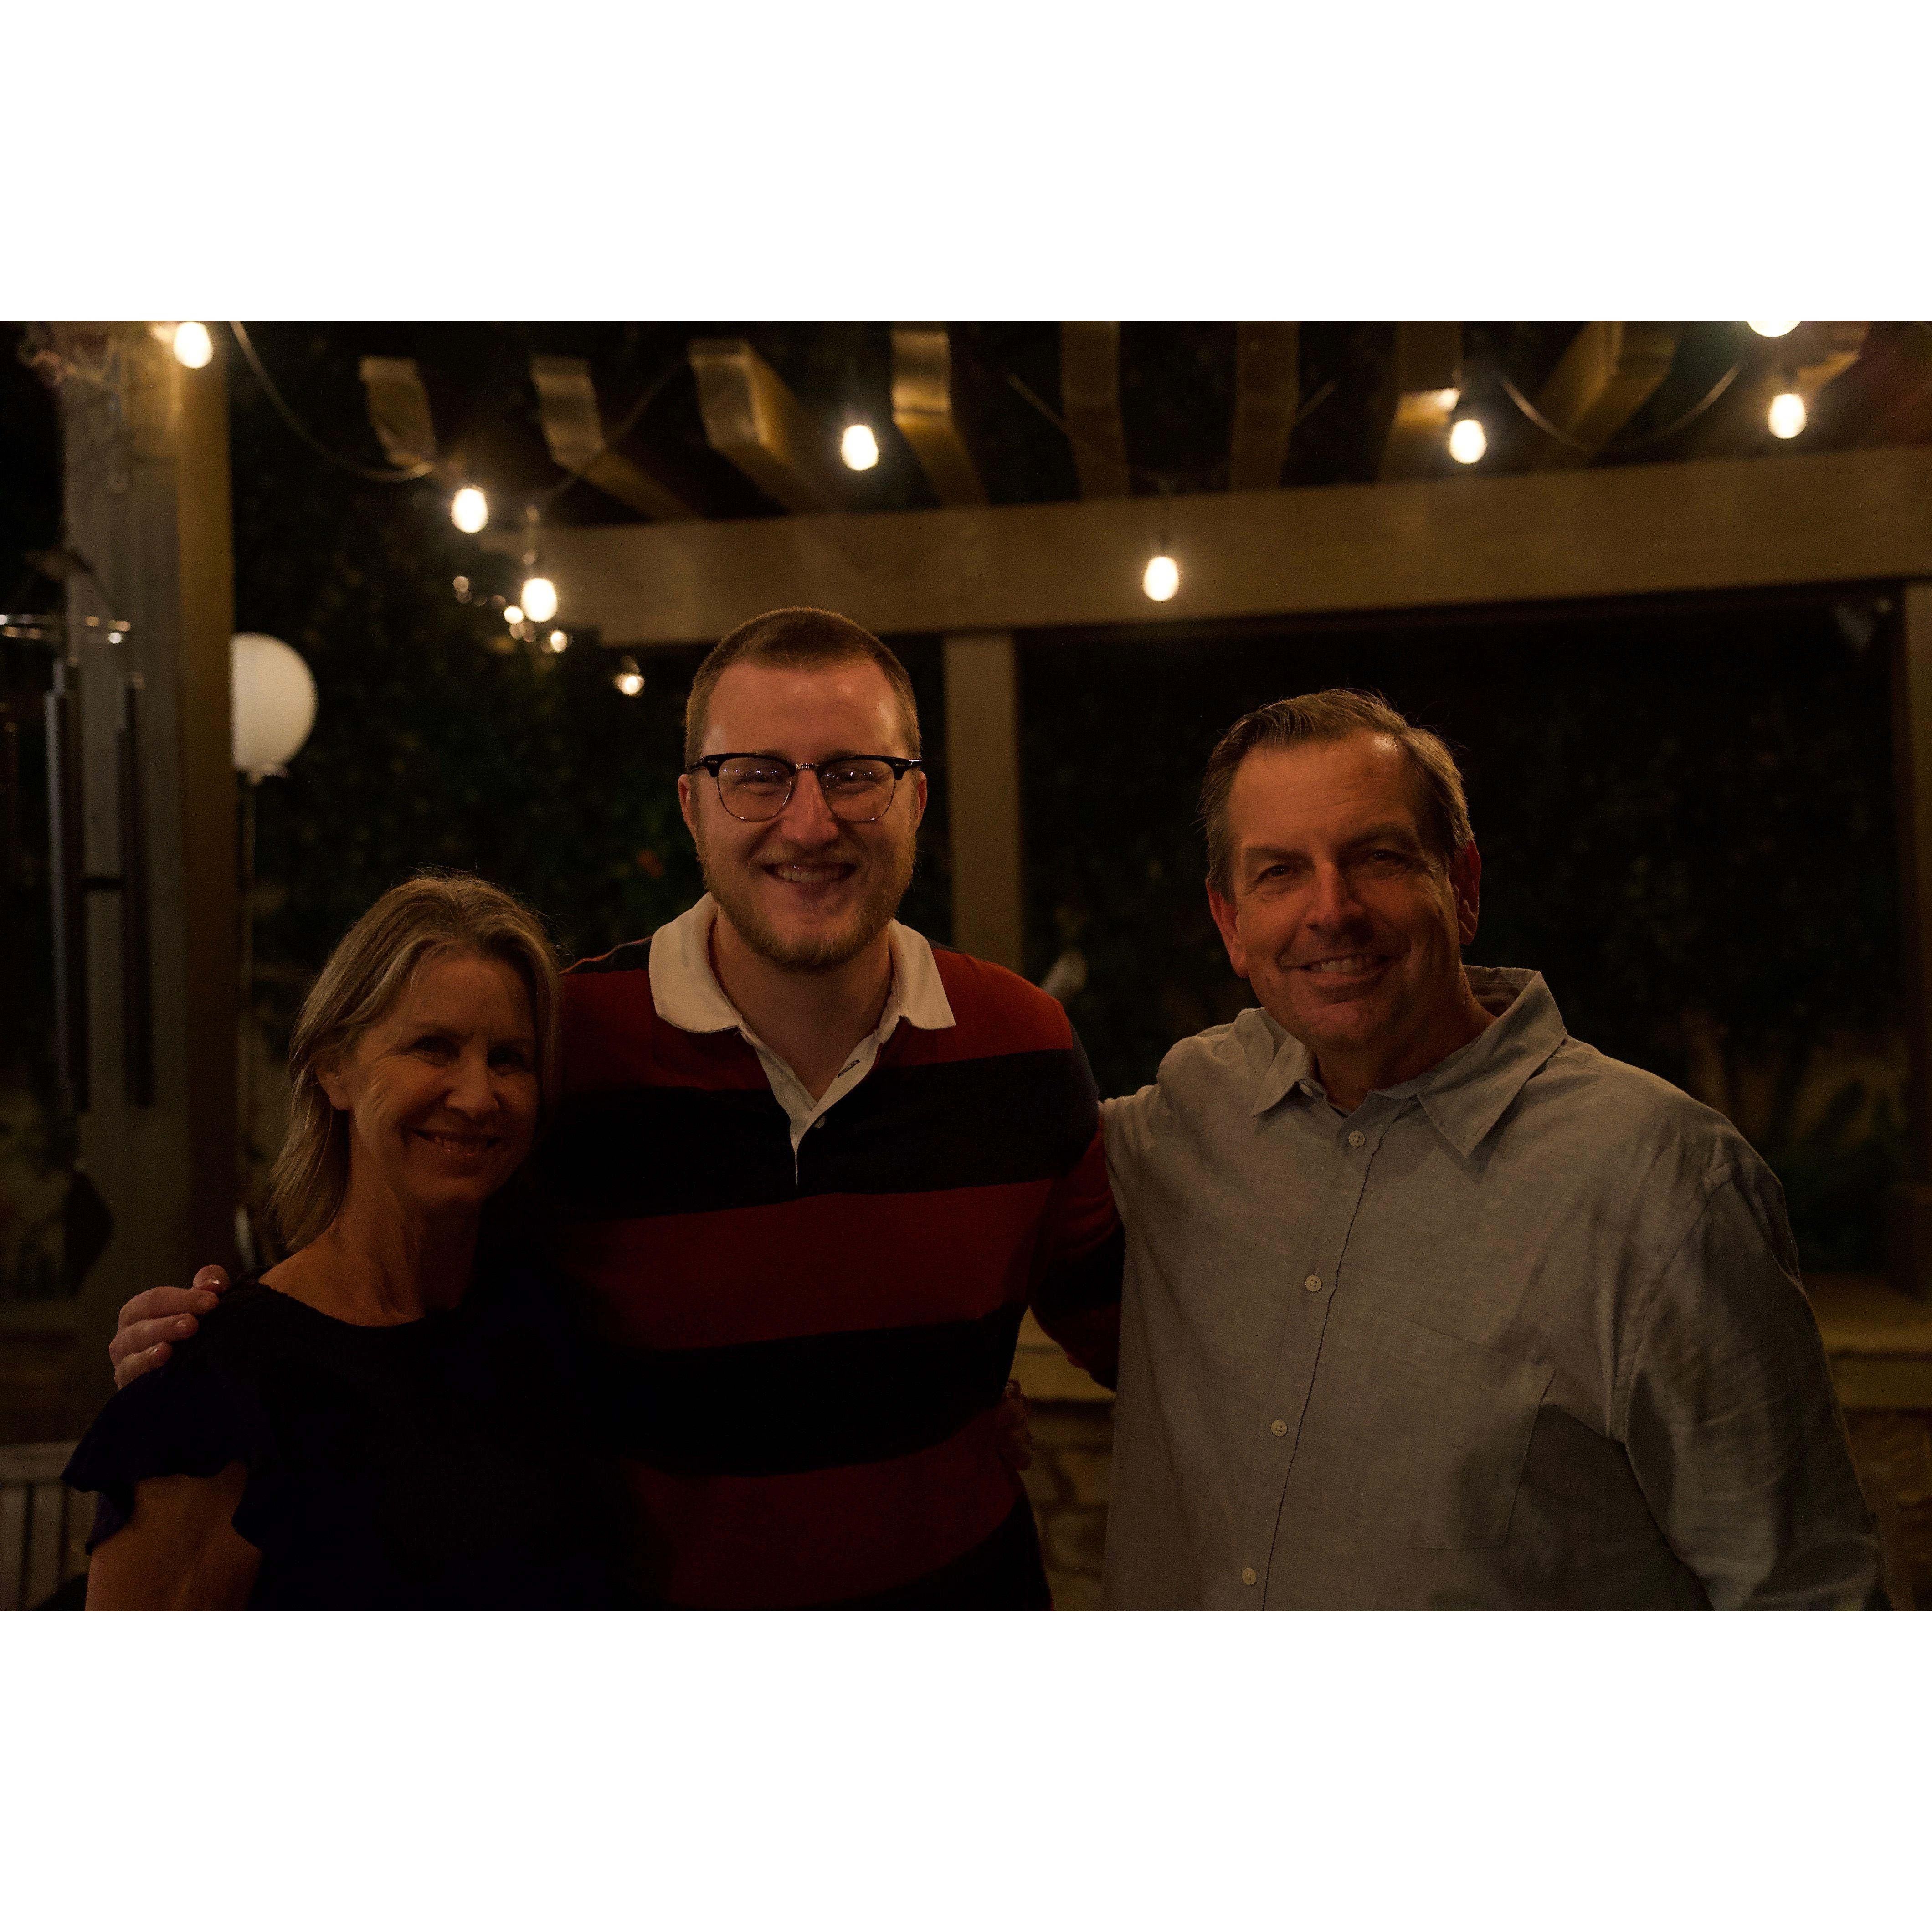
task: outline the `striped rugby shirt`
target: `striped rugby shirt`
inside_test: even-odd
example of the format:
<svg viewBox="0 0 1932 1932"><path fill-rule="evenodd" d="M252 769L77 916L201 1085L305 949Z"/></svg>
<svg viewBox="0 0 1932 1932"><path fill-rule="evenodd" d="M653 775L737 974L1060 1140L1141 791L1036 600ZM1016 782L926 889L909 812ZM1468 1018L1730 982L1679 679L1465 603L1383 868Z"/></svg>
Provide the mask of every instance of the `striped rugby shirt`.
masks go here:
<svg viewBox="0 0 1932 1932"><path fill-rule="evenodd" d="M1078 1363L1113 1380L1124 1244L1100 1143L1097 1096L1082 1053L1060 1004L1012 974L891 927L895 983L880 1024L816 1103L731 1009L709 966L710 898L653 937L575 967L566 978L564 1100L545 1155L568 1270L592 1300L603 1403L642 1522L651 1587L673 1606L1046 1607L1047 1596L1030 1512L1018 1479L998 1455L995 1416L1026 1306Z"/></svg>

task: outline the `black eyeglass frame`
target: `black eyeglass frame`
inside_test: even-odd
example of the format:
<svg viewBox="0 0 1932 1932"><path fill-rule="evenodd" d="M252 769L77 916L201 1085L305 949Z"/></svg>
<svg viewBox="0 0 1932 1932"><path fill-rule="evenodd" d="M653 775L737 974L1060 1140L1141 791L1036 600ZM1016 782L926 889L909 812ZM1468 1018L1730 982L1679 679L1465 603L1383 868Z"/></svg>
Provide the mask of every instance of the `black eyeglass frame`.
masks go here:
<svg viewBox="0 0 1932 1932"><path fill-rule="evenodd" d="M808 770L818 774L826 767L856 762L884 764L892 770L892 790L881 812L868 819L848 820L833 810L833 816L845 824L877 823L890 812L896 798L898 784L909 772L922 769L924 760L880 754L849 754L841 758L796 764L774 754L742 753L716 753L702 757L685 768L687 776L703 771L712 777L722 808L742 823L768 823L785 811L794 792L798 774ZM754 760L770 766L783 768L790 774L784 796L766 819L748 819L734 812L723 800L721 770L723 764L740 758ZM829 796L826 807L832 809Z"/></svg>

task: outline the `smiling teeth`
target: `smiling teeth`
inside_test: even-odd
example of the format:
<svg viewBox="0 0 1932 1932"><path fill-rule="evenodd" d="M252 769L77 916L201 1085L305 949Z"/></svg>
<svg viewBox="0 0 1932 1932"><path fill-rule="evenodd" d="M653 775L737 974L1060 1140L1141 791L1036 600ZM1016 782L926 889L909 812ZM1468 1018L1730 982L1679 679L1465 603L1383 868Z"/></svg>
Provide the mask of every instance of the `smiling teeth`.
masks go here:
<svg viewBox="0 0 1932 1932"><path fill-rule="evenodd" d="M791 883L812 884L829 882L842 876L844 868L838 867L808 867L796 866L784 866L772 868L777 877Z"/></svg>
<svg viewBox="0 0 1932 1932"><path fill-rule="evenodd" d="M1342 958L1312 963L1306 970L1318 974L1350 973L1365 970L1377 962L1372 956L1350 956Z"/></svg>

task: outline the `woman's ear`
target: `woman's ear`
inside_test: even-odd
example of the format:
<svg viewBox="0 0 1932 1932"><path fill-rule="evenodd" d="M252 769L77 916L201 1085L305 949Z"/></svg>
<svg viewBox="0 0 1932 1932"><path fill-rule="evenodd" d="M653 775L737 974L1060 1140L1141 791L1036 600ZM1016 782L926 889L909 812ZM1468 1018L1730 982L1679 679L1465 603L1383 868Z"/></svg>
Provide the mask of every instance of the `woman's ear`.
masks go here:
<svg viewBox="0 0 1932 1932"><path fill-rule="evenodd" d="M337 1111L347 1112L350 1108L346 1082L343 1080L339 1063L332 1063L317 1067L316 1076L318 1084L332 1107Z"/></svg>

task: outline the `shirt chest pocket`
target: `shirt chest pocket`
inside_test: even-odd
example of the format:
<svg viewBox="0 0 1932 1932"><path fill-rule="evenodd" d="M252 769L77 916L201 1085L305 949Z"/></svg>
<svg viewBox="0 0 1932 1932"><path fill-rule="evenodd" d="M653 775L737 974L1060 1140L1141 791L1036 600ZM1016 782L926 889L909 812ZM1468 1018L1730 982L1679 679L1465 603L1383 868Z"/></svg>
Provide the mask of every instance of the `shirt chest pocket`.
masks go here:
<svg viewBox="0 0 1932 1932"><path fill-rule="evenodd" d="M1387 1316L1376 1320L1367 1336L1384 1383L1378 1406L1394 1426L1400 1443L1400 1483L1413 1544L1432 1551L1493 1548L1505 1541L1539 1406L1554 1377L1550 1366Z"/></svg>

